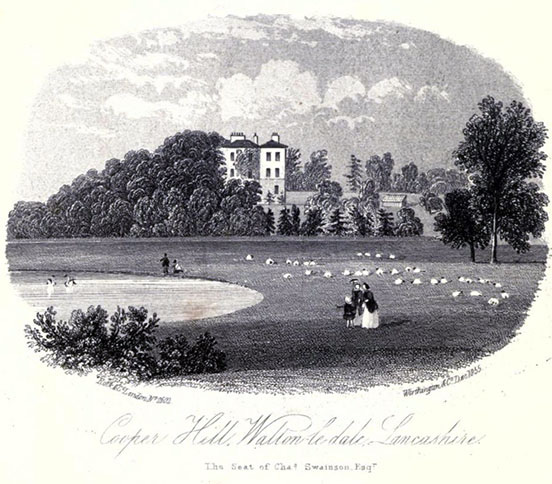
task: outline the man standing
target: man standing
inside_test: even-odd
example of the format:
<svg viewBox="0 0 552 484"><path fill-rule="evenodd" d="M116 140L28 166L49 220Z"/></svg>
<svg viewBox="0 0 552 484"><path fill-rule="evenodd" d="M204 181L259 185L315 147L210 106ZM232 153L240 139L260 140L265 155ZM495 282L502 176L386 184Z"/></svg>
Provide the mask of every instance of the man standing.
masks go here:
<svg viewBox="0 0 552 484"><path fill-rule="evenodd" d="M163 257L159 260L162 264L163 273L164 275L168 275L169 271L170 262L168 257L167 254L166 252Z"/></svg>

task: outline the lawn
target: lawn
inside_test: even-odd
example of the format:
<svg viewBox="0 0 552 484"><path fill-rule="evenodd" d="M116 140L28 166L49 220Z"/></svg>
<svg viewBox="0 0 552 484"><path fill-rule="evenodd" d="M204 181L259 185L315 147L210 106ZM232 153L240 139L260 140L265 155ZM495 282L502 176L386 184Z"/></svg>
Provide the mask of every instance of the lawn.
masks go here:
<svg viewBox="0 0 552 484"><path fill-rule="evenodd" d="M161 275L159 260L165 251L183 264L186 276L221 280L243 285L261 292L265 298L260 304L223 316L187 322L163 321L158 336L181 333L192 339L207 329L217 338L228 359L228 370L221 374L190 377L172 384L205 385L223 390L270 391L297 391L315 389L330 391L347 391L375 385L426 379L442 375L452 368L467 365L505 346L522 324L545 270L546 246L534 246L528 254L520 255L501 245L499 252L500 264L470 263L468 250L455 251L432 238L347 239L325 238L306 239L272 237L268 238L120 239L88 239L9 242L7 252L10 270L85 271ZM346 329L337 306L350 291L350 278L341 274L344 269L355 270L366 268L373 272L376 266L389 270L393 267L403 271L406 266L421 266L422 285L393 285L394 275L359 277L370 284L380 307L380 326L377 330ZM458 276L490 279L501 283L511 297L496 307L488 306L487 299L500 295L500 290L489 284L466 285L457 281ZM285 265L287 258L294 260L314 259L317 264L314 275L305 276L305 268ZM428 283L432 276L445 276L452 283L434 286ZM456 289L463 289L466 295L455 300L450 294ZM467 296L471 289L482 290L483 297ZM262 262L269 256L278 263L269 267ZM372 258L356 256L359 251L372 253ZM477 253L478 260L487 260L488 254ZM333 278L323 278L324 271L332 271ZM246 254L254 254L254 261L245 261ZM375 252L383 253L384 259L374 259ZM391 252L396 255L395 261L386 258ZM291 279L283 279L283 273L291 273ZM415 276L400 274L410 281Z"/></svg>

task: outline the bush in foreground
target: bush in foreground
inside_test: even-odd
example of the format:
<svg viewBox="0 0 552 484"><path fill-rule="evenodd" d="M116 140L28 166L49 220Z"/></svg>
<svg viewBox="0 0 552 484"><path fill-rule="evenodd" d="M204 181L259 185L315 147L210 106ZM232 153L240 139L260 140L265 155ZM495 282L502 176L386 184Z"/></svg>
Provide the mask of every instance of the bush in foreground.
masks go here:
<svg viewBox="0 0 552 484"><path fill-rule="evenodd" d="M100 306L90 306L86 312L79 310L73 311L68 321L56 321L56 311L50 306L44 313L38 313L32 325L27 325L24 330L31 346L38 352L46 353L45 359L50 363L69 370L85 371L93 369L106 369L142 380L146 380L191 374L220 372L226 368L226 354L216 347L217 341L207 332L199 337L191 347L184 336L168 337L158 343L155 334L158 327L159 319L155 313L149 319L147 309L131 307L126 310L119 307L109 319L107 311Z"/></svg>

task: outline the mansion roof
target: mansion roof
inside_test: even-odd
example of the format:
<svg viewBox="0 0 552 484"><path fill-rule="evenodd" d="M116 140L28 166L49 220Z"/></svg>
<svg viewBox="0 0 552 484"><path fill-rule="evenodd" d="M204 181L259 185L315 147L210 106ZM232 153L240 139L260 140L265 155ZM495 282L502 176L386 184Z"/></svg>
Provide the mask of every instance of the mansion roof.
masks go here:
<svg viewBox="0 0 552 484"><path fill-rule="evenodd" d="M250 140L246 139L239 139L232 142L228 141L224 141L221 145L221 147L230 148L258 148L259 146Z"/></svg>
<svg viewBox="0 0 552 484"><path fill-rule="evenodd" d="M288 146L284 144L277 142L273 140L270 140L259 147L264 148L287 148Z"/></svg>

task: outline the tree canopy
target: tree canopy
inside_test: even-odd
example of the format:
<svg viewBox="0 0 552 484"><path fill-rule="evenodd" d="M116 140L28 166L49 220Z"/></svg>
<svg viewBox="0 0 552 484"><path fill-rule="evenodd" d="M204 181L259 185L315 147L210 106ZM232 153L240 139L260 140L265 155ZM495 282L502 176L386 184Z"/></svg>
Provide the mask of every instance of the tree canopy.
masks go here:
<svg viewBox="0 0 552 484"><path fill-rule="evenodd" d="M548 204L548 198L531 179L542 178L545 168L543 162L547 156L541 150L547 137L547 130L543 124L534 121L530 110L517 101L512 101L507 107L489 95L479 103L480 113L473 115L463 130L464 138L455 153L457 166L466 173L471 183L470 191L473 197L473 205L490 227L491 245L491 262L497 262L498 236L520 253L529 249L529 236L538 237L542 235L547 217L544 207Z"/></svg>

